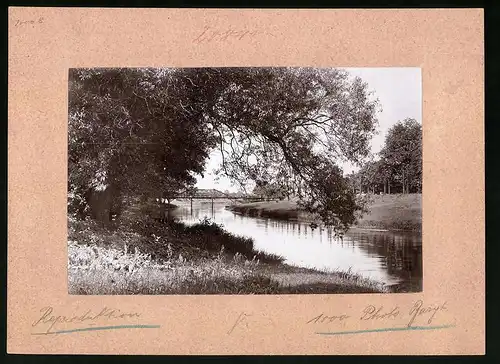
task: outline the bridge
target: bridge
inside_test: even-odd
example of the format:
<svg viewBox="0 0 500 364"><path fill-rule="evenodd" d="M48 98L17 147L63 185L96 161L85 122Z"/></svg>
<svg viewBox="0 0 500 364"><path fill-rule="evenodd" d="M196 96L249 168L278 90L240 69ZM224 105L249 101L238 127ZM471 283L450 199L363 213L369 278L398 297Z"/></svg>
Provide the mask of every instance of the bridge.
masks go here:
<svg viewBox="0 0 500 364"><path fill-rule="evenodd" d="M186 193L186 192L169 196L165 196L158 201L161 203L168 203L168 201L177 200L181 199L190 200L192 205L193 200L211 200L213 205L214 200L242 200L255 202L262 201L268 201L269 199L263 197L241 194L227 194L215 189L198 189L191 193Z"/></svg>
<svg viewBox="0 0 500 364"><path fill-rule="evenodd" d="M200 200L244 200L263 201L270 200L262 197L256 197L248 196L244 197L224 196L207 196L185 195L176 195L176 196L172 198L168 198L171 200L178 199Z"/></svg>

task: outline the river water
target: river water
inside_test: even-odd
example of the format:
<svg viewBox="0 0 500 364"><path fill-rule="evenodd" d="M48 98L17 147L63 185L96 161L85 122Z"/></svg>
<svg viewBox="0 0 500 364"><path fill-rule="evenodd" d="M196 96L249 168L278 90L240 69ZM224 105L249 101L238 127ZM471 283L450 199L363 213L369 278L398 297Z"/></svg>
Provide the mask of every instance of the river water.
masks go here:
<svg viewBox="0 0 500 364"><path fill-rule="evenodd" d="M192 207L188 202L174 201L179 207L170 211L173 216L186 223L195 223L207 216L217 223L223 225L226 230L235 234L254 238L256 249L286 257L285 263L297 266L321 269L351 271L393 287L396 292L422 291L422 239L420 233L379 231L356 229L352 229L341 239L335 238L332 232L325 229L311 229L308 223L243 216L224 209L229 202L217 201L213 204L209 201L194 201Z"/></svg>

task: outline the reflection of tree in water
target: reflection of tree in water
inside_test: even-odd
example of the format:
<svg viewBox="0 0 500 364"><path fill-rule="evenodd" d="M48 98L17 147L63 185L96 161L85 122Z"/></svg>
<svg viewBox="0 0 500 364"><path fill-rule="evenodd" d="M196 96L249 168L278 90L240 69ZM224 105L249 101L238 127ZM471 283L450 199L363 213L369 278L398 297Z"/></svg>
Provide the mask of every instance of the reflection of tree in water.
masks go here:
<svg viewBox="0 0 500 364"><path fill-rule="evenodd" d="M329 244L339 244L345 248L350 248L354 250L357 248L371 256L379 258L382 265L387 271L388 274L398 278L405 283L405 287L401 286L400 289L407 290L412 287L411 291L420 290L422 286L422 257L421 238L418 234L410 233L379 232L375 231L360 231L350 232L342 238L336 238L332 229L312 229L306 224L289 221L269 220L265 225L269 224L272 228L299 236L307 239L314 238L318 233L320 242L323 242L323 235L325 235Z"/></svg>
<svg viewBox="0 0 500 364"><path fill-rule="evenodd" d="M287 236L291 235L302 238L306 242L315 240L332 245L337 244L344 248L355 251L357 249L378 260L383 268L390 276L398 278L404 283L395 288L401 291L417 291L422 289L422 263L421 236L417 234L398 232L385 232L352 230L341 239L336 237L332 229L311 229L307 224L294 221L284 221L269 219L260 219L259 225L265 232L274 231L280 232ZM196 221L210 215L210 208L206 209L194 208L191 212L188 207L184 212ZM236 213L235 218L243 223L249 218Z"/></svg>
<svg viewBox="0 0 500 364"><path fill-rule="evenodd" d="M265 219L264 226L265 232L268 233L269 227L269 219Z"/></svg>
<svg viewBox="0 0 500 364"><path fill-rule="evenodd" d="M408 234L382 233L371 233L359 233L349 234L351 239L355 239L362 243L357 246L372 256L377 256L382 257L381 263L386 267L388 273L401 279L411 285L421 288L422 282L422 254L421 241L414 235Z"/></svg>

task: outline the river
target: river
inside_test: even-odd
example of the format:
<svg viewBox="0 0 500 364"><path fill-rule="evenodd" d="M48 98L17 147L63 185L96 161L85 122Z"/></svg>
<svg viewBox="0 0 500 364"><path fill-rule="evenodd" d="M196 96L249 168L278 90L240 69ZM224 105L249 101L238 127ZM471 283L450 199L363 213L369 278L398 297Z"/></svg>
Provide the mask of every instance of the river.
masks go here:
<svg viewBox="0 0 500 364"><path fill-rule="evenodd" d="M352 229L341 239L337 238L327 229L311 229L308 223L243 216L224 209L229 201L216 201L213 206L211 202L195 201L192 208L188 202L174 201L179 207L171 210L171 215L188 224L197 222L205 217L210 218L217 223L223 225L226 230L232 233L253 238L255 242L255 249L283 256L287 264L303 267L333 270L351 271L393 287L396 292L422 291L422 239L420 233L379 231L356 229Z"/></svg>

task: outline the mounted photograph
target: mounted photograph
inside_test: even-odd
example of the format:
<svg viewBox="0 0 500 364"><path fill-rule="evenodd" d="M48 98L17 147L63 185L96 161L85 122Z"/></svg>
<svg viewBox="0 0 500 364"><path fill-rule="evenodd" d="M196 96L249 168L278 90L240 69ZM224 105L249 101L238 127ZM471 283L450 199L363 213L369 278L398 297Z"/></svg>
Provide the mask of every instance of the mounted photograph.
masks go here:
<svg viewBox="0 0 500 364"><path fill-rule="evenodd" d="M68 291L73 295L270 294L401 293L422 291L422 69L411 67L359 68L263 67L219 68L71 68L68 74Z"/></svg>

